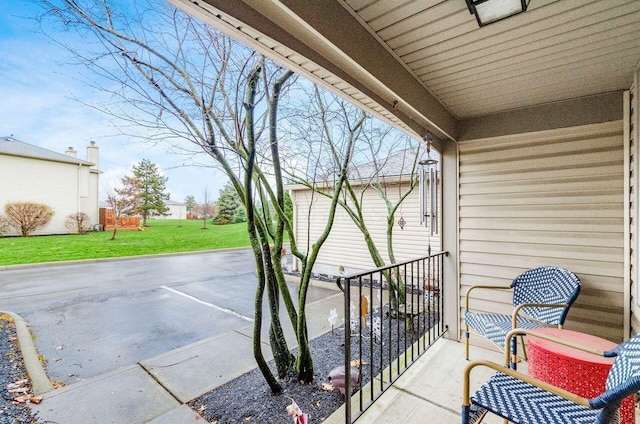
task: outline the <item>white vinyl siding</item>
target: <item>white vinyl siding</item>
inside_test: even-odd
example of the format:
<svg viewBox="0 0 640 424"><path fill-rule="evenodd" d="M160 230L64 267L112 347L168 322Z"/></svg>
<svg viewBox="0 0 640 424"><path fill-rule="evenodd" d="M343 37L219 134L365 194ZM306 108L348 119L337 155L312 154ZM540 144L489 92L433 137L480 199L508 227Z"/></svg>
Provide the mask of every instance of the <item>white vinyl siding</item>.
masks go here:
<svg viewBox="0 0 640 424"><path fill-rule="evenodd" d="M187 215L186 205L182 204L167 204L168 209L167 214L169 215L164 216L160 215L158 216L154 216L153 219L186 219Z"/></svg>
<svg viewBox="0 0 640 424"><path fill-rule="evenodd" d="M97 223L97 173L89 175L89 167L76 164L5 155L0 155L0 179L2 186L0 193L0 214L4 214L4 205L9 202L33 202L45 204L53 208L55 213L50 223L44 227L33 234L55 234L68 233L65 223L68 215L80 212L85 212L89 215L91 224ZM88 197L80 198L85 192ZM80 179L81 175L85 175L84 179Z"/></svg>
<svg viewBox="0 0 640 424"><path fill-rule="evenodd" d="M375 268L362 234L345 211L338 205L332 230L318 257L315 272L334 274L340 266L344 266L346 274ZM393 242L396 261L399 262L425 256L430 238L433 251L439 250L439 240L437 236L429 237L426 228L419 223L419 191L417 186L406 199L396 213L393 234ZM324 196L314 194L309 190L293 190L292 194L295 210L295 223L298 248L303 251L310 250L324 229L328 216L330 200ZM385 262L389 263L386 246L387 212L386 206L373 188L366 190L363 201L365 222ZM391 202L395 203L399 195L398 184L388 186L387 191ZM397 222L401 217L407 222L402 230Z"/></svg>
<svg viewBox="0 0 640 424"><path fill-rule="evenodd" d="M513 278L527 269L543 265L552 265L570 269L580 278L582 285L581 294L569 313L566 327L618 341L623 339L624 249L624 164L622 121L464 142L459 143L459 236L461 307L468 287L475 284L509 285ZM511 313L510 295L506 293L491 297L478 293L472 303L482 310Z"/></svg>

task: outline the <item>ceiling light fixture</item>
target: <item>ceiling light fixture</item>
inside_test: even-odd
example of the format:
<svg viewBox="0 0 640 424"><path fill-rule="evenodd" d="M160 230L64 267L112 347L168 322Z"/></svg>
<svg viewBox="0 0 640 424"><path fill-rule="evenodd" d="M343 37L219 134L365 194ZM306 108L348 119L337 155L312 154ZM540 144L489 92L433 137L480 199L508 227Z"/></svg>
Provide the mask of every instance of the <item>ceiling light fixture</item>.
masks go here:
<svg viewBox="0 0 640 424"><path fill-rule="evenodd" d="M480 27L484 26L526 11L529 4L530 0L466 0L467 5L471 14L474 14Z"/></svg>

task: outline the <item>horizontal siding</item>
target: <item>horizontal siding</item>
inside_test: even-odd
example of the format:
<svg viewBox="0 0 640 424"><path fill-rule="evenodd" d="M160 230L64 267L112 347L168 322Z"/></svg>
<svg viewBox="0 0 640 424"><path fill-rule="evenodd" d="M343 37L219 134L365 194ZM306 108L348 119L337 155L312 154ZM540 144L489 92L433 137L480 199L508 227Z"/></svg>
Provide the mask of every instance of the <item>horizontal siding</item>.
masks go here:
<svg viewBox="0 0 640 424"><path fill-rule="evenodd" d="M538 0L530 4L527 12L496 24L479 28L463 1L416 1L344 0L346 4L419 80L458 118L466 118L609 91L625 89L629 83L629 72L637 63L640 52L640 30L637 24L640 18L640 2L632 0L559 1L555 0Z"/></svg>
<svg viewBox="0 0 640 424"><path fill-rule="evenodd" d="M86 212L90 217L92 225L97 223L98 174L85 175L83 182L86 186L82 192L88 195L82 199L79 195L79 178L78 165L10 156L0 155L0 180L2 184L0 191L0 214L4 214L4 204L11 202L33 202L42 203L52 207L55 213L49 224L33 234L53 234L68 233L65 223L68 215L83 211L83 207L87 206Z"/></svg>
<svg viewBox="0 0 640 424"><path fill-rule="evenodd" d="M568 316L566 327L618 341L623 339L624 249L624 168L622 122L617 122L525 135L459 143L459 239L461 303L464 307L464 295L470 286L476 284L508 285L514 277L530 268L543 265L554 265L570 269L580 278L583 290ZM502 293L498 296L478 293L472 300L473 307L485 311L496 311L508 313L512 310L510 294Z"/></svg>
<svg viewBox="0 0 640 424"><path fill-rule="evenodd" d="M321 248L315 268L316 272L331 273L336 272L338 267L343 266L347 273L370 269L374 266L362 234L350 217L342 208L338 207L331 232L326 242ZM429 237L426 228L419 223L419 192L417 187L404 201L394 217L396 222L393 232L393 240L394 252L397 262L403 261L426 255L429 239L434 250L440 245L438 237ZM309 251L323 231L327 221L330 202L328 198L314 194L309 190L295 190L292 196L296 209L296 236L299 249ZM372 188L364 192L363 208L364 220L385 262L389 263L386 238L387 220L387 209L384 202ZM399 197L398 184L392 184L387 189L390 200L395 203ZM397 223L401 216L407 222L402 230Z"/></svg>

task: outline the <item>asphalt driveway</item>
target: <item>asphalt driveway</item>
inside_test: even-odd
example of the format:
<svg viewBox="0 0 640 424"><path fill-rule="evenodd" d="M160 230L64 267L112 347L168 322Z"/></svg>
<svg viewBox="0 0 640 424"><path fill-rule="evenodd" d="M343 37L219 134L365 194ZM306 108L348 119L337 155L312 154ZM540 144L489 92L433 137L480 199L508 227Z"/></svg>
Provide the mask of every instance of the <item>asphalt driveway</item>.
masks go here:
<svg viewBox="0 0 640 424"><path fill-rule="evenodd" d="M0 310L9 310L19 314L32 326L37 348L47 361L49 375L52 379L70 383L108 372L204 339L251 326L253 322L253 303L256 283L254 259L250 250L237 250L112 261L92 262L6 270L0 271ZM309 294L309 302L333 295L336 291L314 287Z"/></svg>

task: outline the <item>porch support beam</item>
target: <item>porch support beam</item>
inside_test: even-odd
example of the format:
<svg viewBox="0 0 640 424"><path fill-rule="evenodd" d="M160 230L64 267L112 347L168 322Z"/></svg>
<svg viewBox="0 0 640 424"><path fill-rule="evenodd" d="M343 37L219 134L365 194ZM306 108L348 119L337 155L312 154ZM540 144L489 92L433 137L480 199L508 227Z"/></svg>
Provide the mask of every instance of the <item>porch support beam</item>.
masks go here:
<svg viewBox="0 0 640 424"><path fill-rule="evenodd" d="M444 322L449 329L443 337L458 341L460 334L460 300L459 239L459 213L458 154L458 144L454 142L443 142L440 151L442 163L442 250L448 252L448 256L443 258L443 273L444 277L443 288L444 310Z"/></svg>
<svg viewBox="0 0 640 424"><path fill-rule="evenodd" d="M619 121L623 115L623 91L614 91L591 96L547 104L462 120L459 124L459 141L482 139L486 138L564 128L608 122Z"/></svg>

